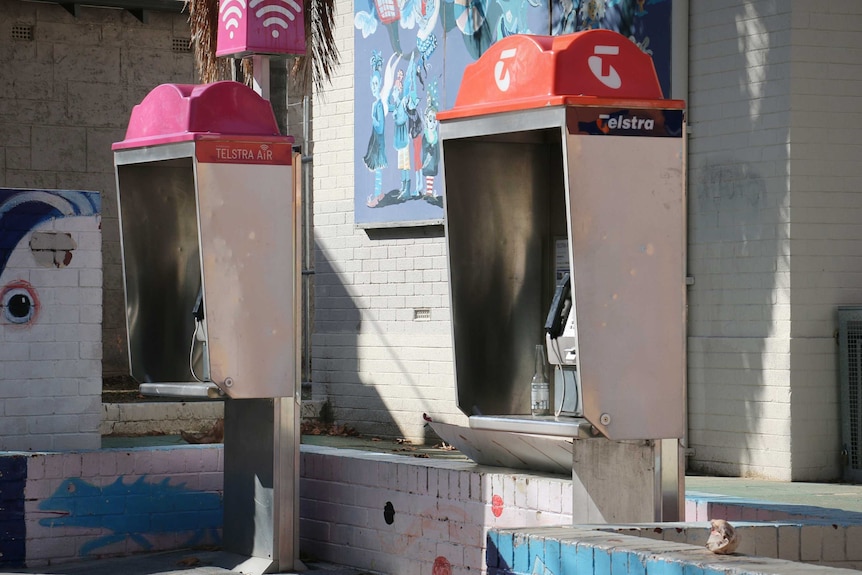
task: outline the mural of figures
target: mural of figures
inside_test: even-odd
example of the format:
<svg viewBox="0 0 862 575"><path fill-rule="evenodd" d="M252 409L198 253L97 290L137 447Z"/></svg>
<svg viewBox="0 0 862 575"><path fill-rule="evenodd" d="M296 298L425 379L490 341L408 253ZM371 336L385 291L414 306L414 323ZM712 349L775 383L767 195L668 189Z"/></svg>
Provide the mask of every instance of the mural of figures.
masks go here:
<svg viewBox="0 0 862 575"><path fill-rule="evenodd" d="M479 57L496 40L512 33L548 33L549 0L356 0L354 15L356 59L355 99L355 217L358 224L367 226L408 225L443 222L442 179L436 178L442 168L436 112L453 104L465 66Z"/></svg>
<svg viewBox="0 0 862 575"><path fill-rule="evenodd" d="M436 178L442 167L436 112L453 106L465 67L480 57L494 42L513 34L559 35L593 28L608 28L626 35L655 58L660 81L667 96L670 88L670 26L671 0L356 0L354 5L355 47L355 118L354 125L355 223L367 227L440 223L443 218L442 178Z"/></svg>
<svg viewBox="0 0 862 575"><path fill-rule="evenodd" d="M387 161L385 153L385 118L386 114L383 102L381 98L382 79L381 75L382 57L376 49L372 54L371 61L372 73L370 82L371 92L374 98L371 110L371 131L366 153L363 159L366 166L374 175L374 190L368 199L368 205L373 208L379 201L382 189L382 170L387 167Z"/></svg>
<svg viewBox="0 0 862 575"><path fill-rule="evenodd" d="M671 57L671 0L552 0L552 11L551 34L558 35L599 28L612 30L626 36L635 43L646 53L653 57L660 83L665 97L670 97Z"/></svg>

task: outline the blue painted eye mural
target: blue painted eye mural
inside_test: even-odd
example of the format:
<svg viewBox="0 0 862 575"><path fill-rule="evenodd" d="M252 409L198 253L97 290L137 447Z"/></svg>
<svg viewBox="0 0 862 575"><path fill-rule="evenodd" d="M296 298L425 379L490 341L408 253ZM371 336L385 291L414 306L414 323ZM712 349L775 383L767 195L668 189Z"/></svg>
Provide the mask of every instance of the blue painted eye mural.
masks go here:
<svg viewBox="0 0 862 575"><path fill-rule="evenodd" d="M354 123L354 222L365 227L442 223L443 209L440 145L436 112L453 106L465 67L480 57L494 42L513 34L559 35L593 28L612 29L625 35L654 57L663 89L669 95L671 0L356 0L354 11L355 42Z"/></svg>
<svg viewBox="0 0 862 575"><path fill-rule="evenodd" d="M100 195L96 192L61 190L41 190L0 188L0 323L21 328L28 327L37 321L41 307L38 284L31 281L30 270L38 267L65 268L72 262L76 243L71 233L61 231L63 226L49 225L53 221L68 218L86 216L98 216L100 212Z"/></svg>

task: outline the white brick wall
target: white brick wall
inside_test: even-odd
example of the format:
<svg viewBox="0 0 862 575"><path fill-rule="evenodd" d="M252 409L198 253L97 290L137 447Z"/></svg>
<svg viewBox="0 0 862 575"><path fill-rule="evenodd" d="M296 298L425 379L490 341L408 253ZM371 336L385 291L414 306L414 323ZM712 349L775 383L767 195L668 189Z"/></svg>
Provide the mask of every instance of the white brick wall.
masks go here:
<svg viewBox="0 0 862 575"><path fill-rule="evenodd" d="M315 313L312 346L314 399L330 399L339 423L345 423L365 434L425 441L426 428L421 414L425 411L441 421L457 422L463 417L456 407L452 360L445 247L441 229L364 230L355 228L353 212L354 177L353 150L353 2L342 0L337 3L338 24L336 36L342 61L330 86L315 98L313 131L314 154ZM416 309L431 309L430 320L414 319Z"/></svg>
<svg viewBox="0 0 862 575"><path fill-rule="evenodd" d="M862 43L862 5L852 2L821 3L805 0L786 3L728 1L691 3L689 122L691 127L689 167L690 231L689 271L697 281L690 291L689 365L690 443L696 452L690 463L697 469L733 475L758 475L787 480L833 479L839 476L840 425L835 342L836 306L862 302L862 256L859 251L861 204L857 196L862 170L858 161L862 128L858 83L862 69L854 55Z"/></svg>
<svg viewBox="0 0 862 575"><path fill-rule="evenodd" d="M305 552L329 561L387 573L431 573L436 562L450 564L453 575L484 571L487 529L523 526L555 526L572 524L571 480L563 477L516 473L511 470L480 467L465 461L415 460L402 456L303 445L302 454L303 475L300 488L300 547Z"/></svg>
<svg viewBox="0 0 862 575"><path fill-rule="evenodd" d="M696 281L689 291L689 445L695 449L689 464L696 469L731 475L760 475L791 480L791 438L790 347L787 340L791 333L789 148L790 32L790 4L723 0L716 2L690 2L689 149L689 273Z"/></svg>
<svg viewBox="0 0 862 575"><path fill-rule="evenodd" d="M862 43L862 6L857 2L837 2L826 5L810 0L793 2L792 34L794 51L792 85L792 144L790 148L793 244L791 273L793 330L791 335L794 439L794 480L822 478L822 469L838 469L841 434L840 421L836 418L839 408L834 331L837 327L836 306L862 303L862 251L859 247L862 236L862 205L858 198L862 180L862 167L860 163L862 127L862 94L858 88L862 77L862 64L856 56Z"/></svg>
<svg viewBox="0 0 862 575"><path fill-rule="evenodd" d="M224 417L224 403L220 401L210 401L188 402L171 402L143 402L103 404L100 432L104 436L126 436L156 432L169 435L179 435L182 431L191 432L210 431L217 419Z"/></svg>
<svg viewBox="0 0 862 575"><path fill-rule="evenodd" d="M18 242L0 276L0 291L6 293L12 287L26 284L24 297L33 302L34 315L27 323L14 323L6 312L0 316L0 345L3 349L0 376L0 450L57 450L99 448L101 439L99 429L101 418L101 262L100 219L98 215L57 218L40 224ZM71 239L75 247L66 266L58 267L40 260L31 246L34 232L52 234ZM16 216L6 213L7 223ZM5 198L0 188L0 201Z"/></svg>

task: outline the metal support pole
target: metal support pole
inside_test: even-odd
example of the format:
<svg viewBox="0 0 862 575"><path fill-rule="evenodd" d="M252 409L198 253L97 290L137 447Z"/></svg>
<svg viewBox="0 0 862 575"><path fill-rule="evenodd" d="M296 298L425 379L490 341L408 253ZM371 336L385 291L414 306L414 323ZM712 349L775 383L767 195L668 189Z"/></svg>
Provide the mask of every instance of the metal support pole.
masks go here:
<svg viewBox="0 0 862 575"><path fill-rule="evenodd" d="M664 522L681 520L683 513L684 478L680 464L680 451L678 439L629 441L615 441L596 438L592 439L576 439L573 443L573 523Z"/></svg>
<svg viewBox="0 0 862 575"><path fill-rule="evenodd" d="M265 99L270 101L270 56L256 54L252 56L253 72L253 89Z"/></svg>
<svg viewBox="0 0 862 575"><path fill-rule="evenodd" d="M298 491L299 447L295 428L299 418L299 408L293 397L267 399L225 400L224 474L225 488L223 543L225 551L251 558L242 566L245 573L272 573L304 568L298 560Z"/></svg>
<svg viewBox="0 0 862 575"><path fill-rule="evenodd" d="M297 324L292 394L285 397L258 399L225 400L224 472L224 510L223 547L225 551L250 558L233 570L248 574L281 573L306 570L299 560L299 542L300 368L299 338L302 328ZM253 55L253 89L265 99L270 99L269 56ZM293 183L297 209L292 215L298 241L301 227L299 182L301 167L299 157L295 154ZM295 317L300 318L300 257L296 253L294 269Z"/></svg>

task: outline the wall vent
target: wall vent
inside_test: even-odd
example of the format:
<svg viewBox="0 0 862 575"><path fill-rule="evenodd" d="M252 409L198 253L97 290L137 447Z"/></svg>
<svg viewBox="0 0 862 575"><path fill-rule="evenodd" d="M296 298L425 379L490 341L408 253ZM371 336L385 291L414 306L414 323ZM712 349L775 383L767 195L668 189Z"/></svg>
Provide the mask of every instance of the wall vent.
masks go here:
<svg viewBox="0 0 862 575"><path fill-rule="evenodd" d="M841 412L842 438L842 455L845 480L853 482L862 481L862 306L838 307L839 380L840 384L840 392L839 401Z"/></svg>
<svg viewBox="0 0 862 575"><path fill-rule="evenodd" d="M13 25L11 28L11 39L21 41L31 41L34 39L33 34L33 26L29 25Z"/></svg>
<svg viewBox="0 0 862 575"><path fill-rule="evenodd" d="M429 321L431 318L431 310L428 308L414 308L414 321Z"/></svg>
<svg viewBox="0 0 862 575"><path fill-rule="evenodd" d="M190 38L174 37L172 40L172 52L180 52L184 53L191 52L191 42Z"/></svg>

